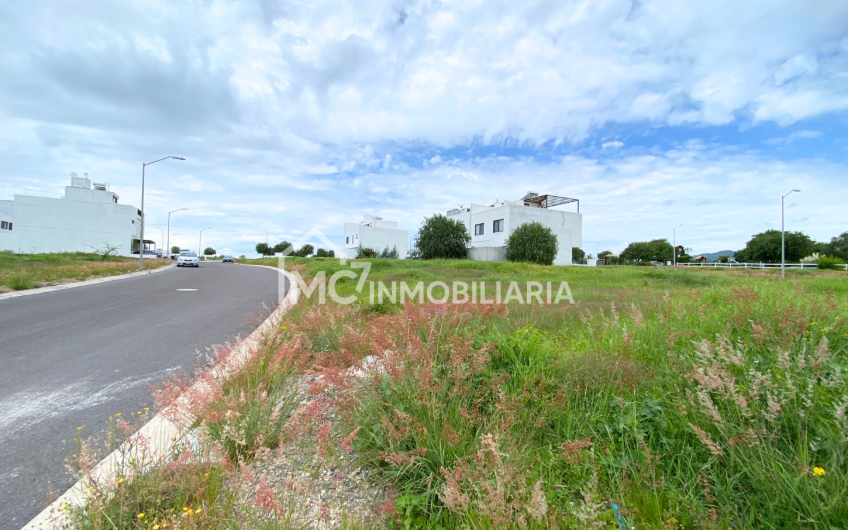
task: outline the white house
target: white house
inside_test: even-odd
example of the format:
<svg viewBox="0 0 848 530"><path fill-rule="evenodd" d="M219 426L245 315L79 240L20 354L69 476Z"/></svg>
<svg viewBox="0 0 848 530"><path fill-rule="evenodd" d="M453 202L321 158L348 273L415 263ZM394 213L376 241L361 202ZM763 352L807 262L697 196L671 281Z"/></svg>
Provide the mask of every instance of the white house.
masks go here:
<svg viewBox="0 0 848 530"><path fill-rule="evenodd" d="M344 230L345 241L344 246L345 257L351 259L355 258L359 247L370 248L379 253L386 249L391 250L396 247L399 258L405 258L408 251L409 235L407 230L398 230L397 222L389 221L370 215L364 215L362 223L344 223Z"/></svg>
<svg viewBox="0 0 848 530"><path fill-rule="evenodd" d="M499 201L490 205L473 204L469 207L447 211L448 218L462 221L468 229L471 236L469 258L473 260L486 261L501 261L505 259L506 253L505 243L515 229L523 224L536 221L551 229L558 239L558 252L553 264L560 265L572 265L572 247L582 247L582 216L579 212L579 200L551 195L529 192L519 201ZM551 208L576 202L577 212L557 210Z"/></svg>
<svg viewBox="0 0 848 530"><path fill-rule="evenodd" d="M90 252L94 249L103 249L107 244L118 247L117 254L133 257L132 251L138 251L140 231L141 213L135 206L118 204L119 196L110 190L108 184L93 183L86 177L72 176L71 186L65 187L65 195L60 198L15 195L12 201L0 201L0 228L0 240L0 249L23 253ZM145 240L145 249L153 249L154 241Z"/></svg>

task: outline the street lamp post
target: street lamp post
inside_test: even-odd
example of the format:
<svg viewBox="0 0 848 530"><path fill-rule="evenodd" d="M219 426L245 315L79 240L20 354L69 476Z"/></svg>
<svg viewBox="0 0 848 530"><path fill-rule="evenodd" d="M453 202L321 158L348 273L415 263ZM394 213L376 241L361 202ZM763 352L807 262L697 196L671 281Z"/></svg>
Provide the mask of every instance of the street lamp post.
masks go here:
<svg viewBox="0 0 848 530"><path fill-rule="evenodd" d="M160 230L161 233L160 238L160 244L164 243L165 238L164 235L164 229L161 229L161 227L155 227L155 228ZM164 248L163 250L163 259L165 255L165 253Z"/></svg>
<svg viewBox="0 0 848 530"><path fill-rule="evenodd" d="M201 250L202 246L202 232L206 230L210 229L213 227L208 227L201 230L200 229L199 242L198 259L202 254Z"/></svg>
<svg viewBox="0 0 848 530"><path fill-rule="evenodd" d="M168 216L167 235L168 235L167 240L167 251L169 259L170 259L170 252L171 254L169 238L170 234L170 217L172 213L183 210L189 210L186 208L181 208L176 210L169 212Z"/></svg>
<svg viewBox="0 0 848 530"><path fill-rule="evenodd" d="M673 230L673 266L677 267L676 266L676 229L684 225L682 225L682 224L675 227L666 227Z"/></svg>
<svg viewBox="0 0 848 530"><path fill-rule="evenodd" d="M144 225L145 221L144 214L144 198L145 176L145 169L147 165L151 165L166 159L185 160L183 157L169 156L147 163L143 163L141 199L141 217L140 224L141 222L139 257L139 271L143 271L144 247Z"/></svg>
<svg viewBox="0 0 848 530"><path fill-rule="evenodd" d="M266 232L266 246L268 245L269 241L268 231L266 230L262 230Z"/></svg>
<svg viewBox="0 0 848 530"><path fill-rule="evenodd" d="M784 218L784 199L792 193L796 192L800 193L800 190L794 189L787 194L782 196L781 201L781 279L784 280L785 278L785 241Z"/></svg>

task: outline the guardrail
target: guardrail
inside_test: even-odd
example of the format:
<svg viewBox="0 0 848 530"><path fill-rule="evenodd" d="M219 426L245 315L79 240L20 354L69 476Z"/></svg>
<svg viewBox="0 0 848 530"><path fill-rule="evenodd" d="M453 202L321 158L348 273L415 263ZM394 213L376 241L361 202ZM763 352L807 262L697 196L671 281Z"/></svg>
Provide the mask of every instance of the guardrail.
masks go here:
<svg viewBox="0 0 848 530"><path fill-rule="evenodd" d="M677 263L677 266L696 267L729 268L762 269L780 268L782 264L778 263L728 263L713 262L715 263ZM787 269L817 269L817 263L787 263L783 266ZM842 264L837 267L848 271L848 264Z"/></svg>

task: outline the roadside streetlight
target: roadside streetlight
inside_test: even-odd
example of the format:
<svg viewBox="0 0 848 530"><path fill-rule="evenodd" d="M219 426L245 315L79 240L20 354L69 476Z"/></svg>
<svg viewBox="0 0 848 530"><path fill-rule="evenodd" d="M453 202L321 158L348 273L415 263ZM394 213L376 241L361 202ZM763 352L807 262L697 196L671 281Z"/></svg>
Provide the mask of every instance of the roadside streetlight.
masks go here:
<svg viewBox="0 0 848 530"><path fill-rule="evenodd" d="M201 230L200 229L199 241L198 260L201 255L202 255L201 251L202 245L202 232L206 230L210 229L213 227L208 227Z"/></svg>
<svg viewBox="0 0 848 530"><path fill-rule="evenodd" d="M168 259L170 259L170 255L171 253L169 240L170 230L170 217L172 213L183 210L189 210L186 208L179 208L179 209L169 212L168 216L167 235L168 233L167 244L167 251Z"/></svg>
<svg viewBox="0 0 848 530"><path fill-rule="evenodd" d="M667 227L668 229L672 229L673 231L673 266L677 267L676 266L676 229L684 225L682 225L682 224L675 227Z"/></svg>
<svg viewBox="0 0 848 530"><path fill-rule="evenodd" d="M782 196L781 201L781 279L784 280L785 278L785 241L784 218L784 202L785 198L791 194L796 192L800 193L800 190L794 189L787 194Z"/></svg>
<svg viewBox="0 0 848 530"><path fill-rule="evenodd" d="M144 225L145 221L144 212L144 198L145 176L145 170L146 166L168 159L172 159L184 161L186 158L173 156L168 156L149 163L143 163L141 199L141 230L139 242L140 243L139 254L139 271L143 271L144 247Z"/></svg>
<svg viewBox="0 0 848 530"><path fill-rule="evenodd" d="M160 230L161 234L160 241L160 245L162 242L163 244L165 239L164 234L164 229L162 229L159 227L154 227ZM165 252L163 248L163 259L165 256Z"/></svg>
<svg viewBox="0 0 848 530"><path fill-rule="evenodd" d="M266 236L266 247L268 244L269 240L268 231L263 229L264 232L265 230Z"/></svg>

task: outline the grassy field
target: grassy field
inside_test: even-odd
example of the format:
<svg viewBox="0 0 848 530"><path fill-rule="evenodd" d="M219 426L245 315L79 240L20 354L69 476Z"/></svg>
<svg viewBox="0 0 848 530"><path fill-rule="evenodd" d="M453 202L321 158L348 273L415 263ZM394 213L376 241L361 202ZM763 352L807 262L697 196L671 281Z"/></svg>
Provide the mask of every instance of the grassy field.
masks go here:
<svg viewBox="0 0 848 530"><path fill-rule="evenodd" d="M373 473L386 495L379 516L360 527L429 528L607 528L611 529L740 528L848 528L848 418L848 275L841 272L791 271L784 283L771 271L682 270L642 267L565 268L502 263L373 260L369 281L568 281L575 305L371 304L364 290L358 303L343 306L302 299L244 368L226 383L214 385L195 408L198 429L217 461L174 453L174 463L139 478L115 496L97 495L76 515L79 528L150 528L153 522L191 528L286 528L294 524L283 516L292 491L255 487L246 508L235 486L268 451L278 450L294 433L333 463L332 455L352 454ZM307 374L323 376L309 387L328 409L302 411L292 399L292 383ZM338 260L287 259L287 266L308 278L339 270ZM186 506L203 506L202 517L173 516ZM339 282L341 294L354 294L355 280ZM186 385L166 384L164 395Z"/></svg>
<svg viewBox="0 0 848 530"><path fill-rule="evenodd" d="M0 252L0 292L30 289L54 284L67 283L108 276L123 274L136 271L138 267L138 258L111 257L104 260L98 255L93 253L18 254ZM144 262L145 269L152 269L167 265L163 260L148 260Z"/></svg>

